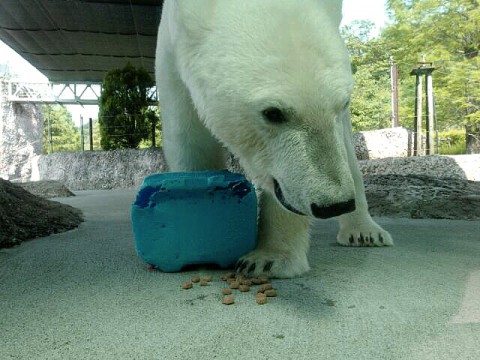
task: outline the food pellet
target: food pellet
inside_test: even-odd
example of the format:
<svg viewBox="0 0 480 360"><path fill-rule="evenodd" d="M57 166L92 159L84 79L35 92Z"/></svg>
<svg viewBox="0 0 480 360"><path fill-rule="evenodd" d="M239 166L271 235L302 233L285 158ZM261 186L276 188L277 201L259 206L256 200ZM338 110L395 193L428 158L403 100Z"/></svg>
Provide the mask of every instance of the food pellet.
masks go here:
<svg viewBox="0 0 480 360"><path fill-rule="evenodd" d="M247 285L239 285L239 290L242 292L246 292L250 291L250 287Z"/></svg>
<svg viewBox="0 0 480 360"><path fill-rule="evenodd" d="M268 289L270 290L267 290L263 293L268 297L276 297L277 295L277 294L276 290L272 289Z"/></svg>
<svg viewBox="0 0 480 360"><path fill-rule="evenodd" d="M196 283L200 282L200 278L196 277L194 277L190 280L194 283Z"/></svg>
<svg viewBox="0 0 480 360"><path fill-rule="evenodd" d="M182 284L182 288L185 289L189 289L193 288L193 284L190 282L185 282Z"/></svg>
<svg viewBox="0 0 480 360"><path fill-rule="evenodd" d="M259 276L258 275L258 280L261 281L262 284L268 283L269 279L267 276L261 276L263 275Z"/></svg>
<svg viewBox="0 0 480 360"><path fill-rule="evenodd" d="M251 280L254 285L258 285L263 284L263 281L257 278L254 278Z"/></svg>
<svg viewBox="0 0 480 360"><path fill-rule="evenodd" d="M232 297L225 297L222 299L222 303L226 305L229 305L234 304L234 298Z"/></svg>
<svg viewBox="0 0 480 360"><path fill-rule="evenodd" d="M230 283L230 288L233 289L239 289L240 284L236 281L234 281Z"/></svg>
<svg viewBox="0 0 480 360"><path fill-rule="evenodd" d="M209 276L206 276L202 277L202 281L203 280L207 282L211 282L213 278L210 274Z"/></svg>
<svg viewBox="0 0 480 360"><path fill-rule="evenodd" d="M245 285L250 286L252 285L252 281L248 279L244 279L240 280L240 285Z"/></svg>
<svg viewBox="0 0 480 360"><path fill-rule="evenodd" d="M261 305L265 304L269 301L268 300L266 295L262 293L258 293L256 297L256 302Z"/></svg>
<svg viewBox="0 0 480 360"><path fill-rule="evenodd" d="M230 272L225 275L227 279L230 278L235 278L236 274L235 272Z"/></svg>
<svg viewBox="0 0 480 360"><path fill-rule="evenodd" d="M204 280L200 280L199 285L202 286L207 286L208 284L208 282Z"/></svg>
<svg viewBox="0 0 480 360"><path fill-rule="evenodd" d="M156 266L151 264L147 264L147 270L156 270Z"/></svg>
<svg viewBox="0 0 480 360"><path fill-rule="evenodd" d="M273 288L271 284L269 283L265 284L264 284L260 286L259 287L257 290L258 293L262 293L266 291L267 290L271 290Z"/></svg>
<svg viewBox="0 0 480 360"><path fill-rule="evenodd" d="M232 290L228 288L223 288L222 290L222 294L226 295L230 295L232 294Z"/></svg>

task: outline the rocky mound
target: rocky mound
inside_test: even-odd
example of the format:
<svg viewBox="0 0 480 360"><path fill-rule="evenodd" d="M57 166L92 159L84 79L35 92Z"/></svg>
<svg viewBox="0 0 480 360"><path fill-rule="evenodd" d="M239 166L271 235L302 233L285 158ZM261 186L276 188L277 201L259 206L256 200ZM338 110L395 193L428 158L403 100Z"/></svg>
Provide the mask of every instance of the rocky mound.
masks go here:
<svg viewBox="0 0 480 360"><path fill-rule="evenodd" d="M71 206L48 200L32 194L21 187L10 182L0 178L0 247L11 247L18 244L22 241L55 233L63 232L77 227L83 220L83 216L80 210L76 209Z"/></svg>
<svg viewBox="0 0 480 360"><path fill-rule="evenodd" d="M390 174L391 175L368 175L364 176L367 197L371 214L377 216L413 218L459 219L468 220L480 220L480 182L449 178L436 178L418 175L403 176Z"/></svg>
<svg viewBox="0 0 480 360"><path fill-rule="evenodd" d="M33 181L29 182L15 183L17 185L21 186L22 188L35 195L48 199L56 197L66 197L75 196L75 194L68 189L65 185L58 181L50 180L42 180L40 181Z"/></svg>

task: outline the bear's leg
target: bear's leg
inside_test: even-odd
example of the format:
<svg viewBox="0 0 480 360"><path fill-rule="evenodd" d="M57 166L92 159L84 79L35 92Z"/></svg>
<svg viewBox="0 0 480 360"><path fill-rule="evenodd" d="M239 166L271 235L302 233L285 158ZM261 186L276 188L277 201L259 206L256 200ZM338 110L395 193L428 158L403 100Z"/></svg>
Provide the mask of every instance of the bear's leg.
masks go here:
<svg viewBox="0 0 480 360"><path fill-rule="evenodd" d="M163 148L167 163L170 171L197 171L225 169L225 150L200 120L193 104L188 90L173 67L169 65L169 59L165 58L161 63L161 77L157 80L162 117L162 128Z"/></svg>
<svg viewBox="0 0 480 360"><path fill-rule="evenodd" d="M260 201L261 208L260 213L257 248L250 253L244 256L237 262L236 271L251 276L256 276L263 274L273 277L284 278L288 278L300 275L309 270L307 257L307 253L309 246L309 219L305 216L297 215L283 208L273 196L268 192L264 191L261 196Z"/></svg>
<svg viewBox="0 0 480 360"><path fill-rule="evenodd" d="M393 245L393 240L389 233L377 224L371 217L368 211L368 206L365 194L363 179L355 153L353 143L350 117L346 121L346 128L344 132L345 144L347 150L349 165L354 180L355 188L355 193L356 211L338 217L340 228L337 238L338 243L345 246L389 246Z"/></svg>

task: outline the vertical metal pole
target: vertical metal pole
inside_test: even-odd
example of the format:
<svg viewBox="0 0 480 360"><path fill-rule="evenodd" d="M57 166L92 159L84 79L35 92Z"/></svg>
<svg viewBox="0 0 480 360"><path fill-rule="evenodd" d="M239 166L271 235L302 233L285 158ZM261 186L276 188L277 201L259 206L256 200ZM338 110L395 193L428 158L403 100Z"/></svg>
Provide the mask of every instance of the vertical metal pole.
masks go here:
<svg viewBox="0 0 480 360"><path fill-rule="evenodd" d="M422 88L423 88L422 81L422 75L419 71L416 75L416 91L415 114L415 126L414 149L414 156L422 156L422 111L423 107L422 100L423 93Z"/></svg>
<svg viewBox="0 0 480 360"><path fill-rule="evenodd" d="M156 143L155 130L155 124L156 126L154 119L153 121L153 117L152 115L151 126L151 130L152 142L152 146L153 148L156 147Z"/></svg>
<svg viewBox="0 0 480 360"><path fill-rule="evenodd" d="M90 151L93 151L93 129L92 118L89 118L89 133Z"/></svg>
<svg viewBox="0 0 480 360"><path fill-rule="evenodd" d="M81 151L84 151L84 139L83 122L83 117L84 116L80 115L80 137L81 147Z"/></svg>
<svg viewBox="0 0 480 360"><path fill-rule="evenodd" d="M50 155L53 151L53 147L52 142L53 142L52 138L51 125L51 106L49 105L48 104L49 108L48 115L47 130L47 134L48 140L47 138L48 144L49 153Z"/></svg>
<svg viewBox="0 0 480 360"><path fill-rule="evenodd" d="M391 75L391 127L399 127L398 101L398 71L397 66L393 59L393 56L390 57Z"/></svg>
<svg viewBox="0 0 480 360"><path fill-rule="evenodd" d="M434 143L434 117L433 88L432 73L427 71L426 76L426 115L427 113L426 120L426 133L427 137L426 150L426 154L435 154Z"/></svg>

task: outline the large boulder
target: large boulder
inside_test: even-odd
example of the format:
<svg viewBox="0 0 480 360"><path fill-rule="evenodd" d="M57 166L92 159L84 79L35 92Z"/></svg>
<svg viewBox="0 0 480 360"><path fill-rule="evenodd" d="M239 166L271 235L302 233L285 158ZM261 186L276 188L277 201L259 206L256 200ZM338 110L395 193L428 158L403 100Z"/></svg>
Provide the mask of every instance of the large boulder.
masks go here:
<svg viewBox="0 0 480 360"><path fill-rule="evenodd" d="M26 181L30 179L32 170L32 159L36 156L42 154L42 145L43 117L40 105L36 104L9 102L7 96L8 83L4 80L0 82L0 178L18 181Z"/></svg>
<svg viewBox="0 0 480 360"><path fill-rule="evenodd" d="M371 131L361 131L353 134L354 144L356 155L359 160L376 159L391 157L405 157L409 156L409 143L409 133L405 128L399 127L394 128L388 128Z"/></svg>

